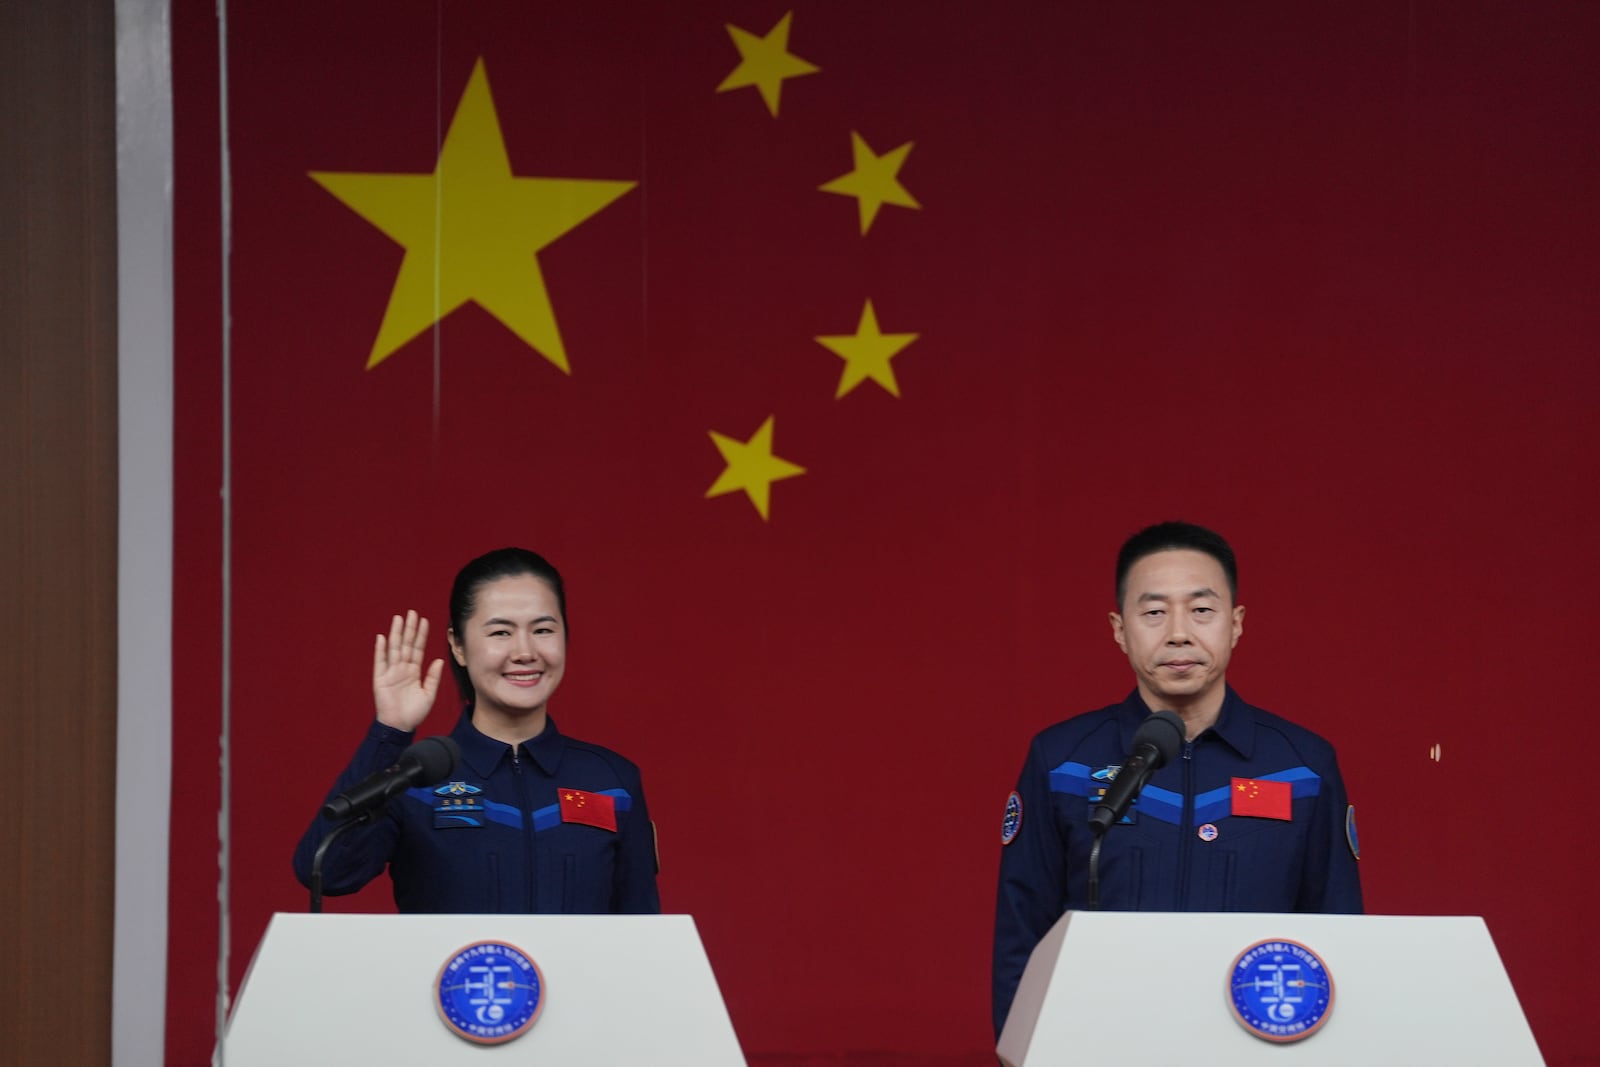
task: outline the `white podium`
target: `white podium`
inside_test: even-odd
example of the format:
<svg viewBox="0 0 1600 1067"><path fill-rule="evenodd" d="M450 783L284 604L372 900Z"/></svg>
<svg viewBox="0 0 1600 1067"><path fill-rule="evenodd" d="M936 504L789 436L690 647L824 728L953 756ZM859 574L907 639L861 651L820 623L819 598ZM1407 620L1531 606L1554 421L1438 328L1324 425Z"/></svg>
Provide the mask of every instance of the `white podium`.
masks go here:
<svg viewBox="0 0 1600 1067"><path fill-rule="evenodd" d="M1544 1062L1482 918L1219 913L1068 912L1052 928L1030 957L996 1051L1006 1067L1100 1067L1108 1063L1314 1067L1439 1064L1514 1067ZM1234 959L1248 946L1269 938L1301 942L1323 960L1335 986L1331 1013L1318 1031L1292 1044L1261 1040L1237 1021L1228 1007L1228 983Z"/></svg>
<svg viewBox="0 0 1600 1067"><path fill-rule="evenodd" d="M685 915L598 916L281 914L274 915L246 975L215 1062L225 1067L266 1067L371 1064L447 1067L452 1064L538 1063L577 1067L745 1067L745 1062L692 917ZM542 970L545 988L542 1014L526 1033L502 1045L476 1045L457 1036L444 1025L434 1004L433 984L443 964L467 944L487 940L506 941L527 953Z"/></svg>

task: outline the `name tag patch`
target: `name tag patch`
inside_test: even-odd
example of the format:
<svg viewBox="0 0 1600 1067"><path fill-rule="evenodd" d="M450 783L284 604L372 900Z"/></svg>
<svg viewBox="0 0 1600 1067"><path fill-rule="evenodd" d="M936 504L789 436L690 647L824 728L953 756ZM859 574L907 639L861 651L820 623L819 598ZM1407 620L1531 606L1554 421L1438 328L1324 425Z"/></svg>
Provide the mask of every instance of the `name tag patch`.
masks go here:
<svg viewBox="0 0 1600 1067"><path fill-rule="evenodd" d="M439 829L464 828L481 828L485 823L485 807L480 799L471 797L443 798L434 808L434 828Z"/></svg>
<svg viewBox="0 0 1600 1067"><path fill-rule="evenodd" d="M486 811L480 787L459 781L445 783L432 791L437 799L434 808L434 829L482 828L486 821Z"/></svg>

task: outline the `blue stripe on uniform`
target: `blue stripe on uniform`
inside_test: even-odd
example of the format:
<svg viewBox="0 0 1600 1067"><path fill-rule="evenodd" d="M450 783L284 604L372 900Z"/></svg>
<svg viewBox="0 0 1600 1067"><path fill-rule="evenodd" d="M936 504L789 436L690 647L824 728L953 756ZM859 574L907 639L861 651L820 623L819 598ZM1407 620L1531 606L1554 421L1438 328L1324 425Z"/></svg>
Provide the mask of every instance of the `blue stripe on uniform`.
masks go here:
<svg viewBox="0 0 1600 1067"><path fill-rule="evenodd" d="M1049 772L1049 791L1087 798L1090 794L1090 768L1083 764L1074 762L1065 762Z"/></svg>
<svg viewBox="0 0 1600 1067"><path fill-rule="evenodd" d="M1135 801L1130 811L1176 825L1181 823L1183 807L1183 795L1175 792L1147 785Z"/></svg>
<svg viewBox="0 0 1600 1067"><path fill-rule="evenodd" d="M1061 764L1049 772L1049 788L1051 792L1092 800L1098 797L1105 785L1092 779L1092 771L1087 765L1069 761ZM1176 825L1181 821L1183 802L1181 794L1147 785L1131 810Z"/></svg>
<svg viewBox="0 0 1600 1067"><path fill-rule="evenodd" d="M1067 760L1048 773L1050 792L1088 799L1096 798L1102 786L1091 779L1092 771L1087 765ZM1180 793L1147 785L1131 810L1177 826L1182 820L1183 798ZM1249 776L1262 781L1289 782L1292 787L1292 799L1319 796L1321 778L1307 767L1301 766L1270 774ZM1202 793L1195 797L1194 826L1229 816L1231 809L1231 784Z"/></svg>
<svg viewBox="0 0 1600 1067"><path fill-rule="evenodd" d="M492 801L484 800L486 814L490 820L520 830L523 826L523 820L521 810L511 805L507 805Z"/></svg>

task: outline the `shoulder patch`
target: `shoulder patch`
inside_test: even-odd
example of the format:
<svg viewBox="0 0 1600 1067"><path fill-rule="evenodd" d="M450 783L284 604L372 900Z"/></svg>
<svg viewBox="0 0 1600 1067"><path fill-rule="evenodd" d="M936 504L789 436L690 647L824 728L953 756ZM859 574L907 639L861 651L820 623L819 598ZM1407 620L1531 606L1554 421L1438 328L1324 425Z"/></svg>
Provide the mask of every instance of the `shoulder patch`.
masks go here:
<svg viewBox="0 0 1600 1067"><path fill-rule="evenodd" d="M1347 841L1353 857L1359 861L1360 857L1360 851L1356 825L1355 810L1353 804L1348 806L1345 824Z"/></svg>
<svg viewBox="0 0 1600 1067"><path fill-rule="evenodd" d="M1012 790L1006 802L1002 823L1001 841L1003 845L1009 845L1015 838L1019 832L1022 824L1023 810L1023 804L1018 792Z"/></svg>

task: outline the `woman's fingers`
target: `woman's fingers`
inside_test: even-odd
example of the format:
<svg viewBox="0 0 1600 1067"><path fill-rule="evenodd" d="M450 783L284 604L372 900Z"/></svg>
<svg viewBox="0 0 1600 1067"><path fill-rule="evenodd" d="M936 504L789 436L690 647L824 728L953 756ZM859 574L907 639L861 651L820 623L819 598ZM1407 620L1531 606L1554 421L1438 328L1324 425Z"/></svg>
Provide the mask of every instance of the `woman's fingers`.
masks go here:
<svg viewBox="0 0 1600 1067"><path fill-rule="evenodd" d="M396 614L392 618L386 649L387 657L385 661L386 666L395 659L403 655L403 647L404 621L400 615Z"/></svg>

